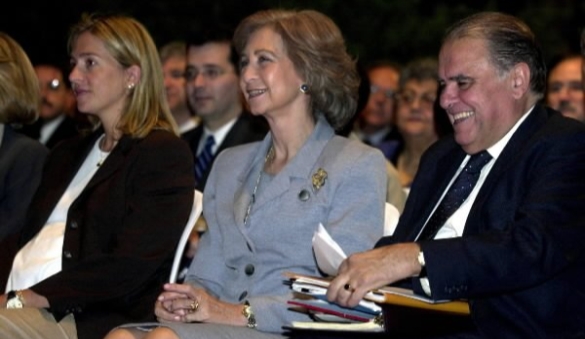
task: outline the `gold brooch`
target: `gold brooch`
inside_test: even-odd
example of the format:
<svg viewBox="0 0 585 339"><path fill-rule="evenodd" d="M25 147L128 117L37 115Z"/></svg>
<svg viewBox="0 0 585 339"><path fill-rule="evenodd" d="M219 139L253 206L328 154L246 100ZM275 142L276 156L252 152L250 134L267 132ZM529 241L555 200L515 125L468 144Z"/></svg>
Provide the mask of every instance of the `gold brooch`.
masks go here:
<svg viewBox="0 0 585 339"><path fill-rule="evenodd" d="M328 175L326 171L321 168L320 168L313 174L312 179L312 183L315 190L318 190L324 185Z"/></svg>

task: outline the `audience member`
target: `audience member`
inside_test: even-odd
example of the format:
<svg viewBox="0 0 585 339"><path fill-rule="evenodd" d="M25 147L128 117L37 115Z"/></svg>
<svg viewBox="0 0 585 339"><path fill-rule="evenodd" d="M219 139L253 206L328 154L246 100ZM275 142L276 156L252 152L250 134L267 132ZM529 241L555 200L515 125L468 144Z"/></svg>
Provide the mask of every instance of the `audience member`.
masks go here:
<svg viewBox="0 0 585 339"><path fill-rule="evenodd" d="M368 76L370 84L370 94L365 108L359 113L357 123L354 130L356 134L361 140L367 144L380 149L388 160L394 152L401 138L398 132L394 126L394 112L395 102L394 97L399 85L399 76L400 70L399 66L389 61L381 60L366 66L366 72Z"/></svg>
<svg viewBox="0 0 585 339"><path fill-rule="evenodd" d="M548 76L546 98L546 103L552 108L559 111L565 116L576 119L581 122L585 122L584 99L584 94L581 70L582 66L582 59L580 55L571 55L562 58L550 68Z"/></svg>
<svg viewBox="0 0 585 339"><path fill-rule="evenodd" d="M359 138L353 130L353 127L358 117L357 112L361 112L368 102L370 93L370 85L367 74L362 66L358 62L357 66L358 74L360 78L360 83L358 89L358 97L356 110L356 114L353 114L349 121L341 128L337 130L337 134L343 136L356 140L360 140ZM387 179L386 202L392 204L401 213L403 210L406 198L406 194L400 182L397 170L389 160L386 159Z"/></svg>
<svg viewBox="0 0 585 339"><path fill-rule="evenodd" d="M268 129L264 120L253 116L244 110L242 94L238 86L238 57L231 43L232 31L218 25L204 31L194 32L187 42L187 67L185 73L187 84L187 94L190 105L201 119L203 123L184 137L189 143L196 161L195 166L195 186L198 190L203 191L213 163L217 155L224 149L246 143L261 140L265 136Z"/></svg>
<svg viewBox="0 0 585 339"><path fill-rule="evenodd" d="M66 68L55 62L44 61L46 62L35 63L34 68L39 82L41 98L41 107L39 113L39 118L34 124L23 126L21 132L39 141L50 149L54 148L60 141L71 138L80 134L80 130L79 121L74 118L75 112L75 99L70 87L69 83L66 79Z"/></svg>
<svg viewBox="0 0 585 339"><path fill-rule="evenodd" d="M134 19L123 16L85 16L72 28L69 43L72 69L70 75L79 111L89 115L97 125L91 134L61 142L52 151L46 161L40 185L31 203L24 228L18 240L0 242L0 278L9 293L0 296L0 303L9 309L0 309L0 337L14 339L102 338L112 327L130 321L153 319L152 306L161 290L162 283L168 279L174 251L189 215L193 200L192 172L193 162L188 147L178 136L164 97L162 71L155 44L146 29Z"/></svg>
<svg viewBox="0 0 585 339"><path fill-rule="evenodd" d="M424 155L403 214L393 236L382 239L374 250L350 256L340 267L340 273L329 288L328 299L345 306L355 306L368 290L398 282L410 283L416 293L429 295L434 300L463 298L469 300L472 320L477 328L457 338L577 338L583 336L583 318L585 314L585 255L582 248L585 241L585 179L585 126L539 104L546 87L546 72L542 54L529 27L517 18L502 13L482 12L459 21L447 31L439 55L439 77L442 89L440 101L454 127L454 137L447 137L434 144Z"/></svg>
<svg viewBox="0 0 585 339"><path fill-rule="evenodd" d="M403 138L391 159L397 169L402 186L407 190L416 174L422 154L443 135L438 134L443 130L436 125L450 125L447 116L443 110L434 110L438 91L438 71L437 60L430 58L423 58L412 61L402 69L400 77L400 89L396 96L397 101L396 112L396 128Z"/></svg>
<svg viewBox="0 0 585 339"><path fill-rule="evenodd" d="M341 32L329 18L318 12L269 10L255 13L240 23L233 39L241 57L240 84L252 113L266 118L271 130L263 141L231 148L221 153L213 167L204 196L204 213L210 226L204 235L184 285L167 284L155 307L155 313L162 323L154 324L151 332L143 332L135 325L112 332L107 338L282 338L282 327L294 320L309 320L309 315L290 310L286 301L292 298L291 287L283 283L284 271L316 275L318 271L313 255L311 238L319 223L323 224L347 254L366 249L381 234L384 214L385 171L383 154L359 142L335 135L334 128L340 128L355 112L358 79L354 63L347 53Z"/></svg>
<svg viewBox="0 0 585 339"><path fill-rule="evenodd" d="M16 233L20 231L27 207L40 181L42 166L48 153L48 149L37 141L14 131L11 124L29 124L37 120L40 103L40 97L37 78L27 55L18 43L5 33L0 32L0 241L10 234Z"/></svg>
<svg viewBox="0 0 585 339"><path fill-rule="evenodd" d="M253 116L248 112L244 110L243 97L238 85L238 57L232 45L231 39L233 32L224 26L218 25L205 30L193 32L187 42L187 66L185 74L188 101L191 107L201 119L201 125L182 136L189 143L192 153L196 160L194 171L196 189L203 192L212 166L218 154L226 148L260 140L266 135L268 128L264 119ZM201 218L190 237L181 266L178 281L183 279L198 245L200 234L206 230L207 226L204 218Z"/></svg>
<svg viewBox="0 0 585 339"><path fill-rule="evenodd" d="M182 135L198 126L199 120L192 112L188 104L185 85L186 83L184 75L186 67L186 44L181 41L173 41L166 44L159 49L159 54L162 65L164 79L164 83L168 104L174 119L178 126L179 131Z"/></svg>

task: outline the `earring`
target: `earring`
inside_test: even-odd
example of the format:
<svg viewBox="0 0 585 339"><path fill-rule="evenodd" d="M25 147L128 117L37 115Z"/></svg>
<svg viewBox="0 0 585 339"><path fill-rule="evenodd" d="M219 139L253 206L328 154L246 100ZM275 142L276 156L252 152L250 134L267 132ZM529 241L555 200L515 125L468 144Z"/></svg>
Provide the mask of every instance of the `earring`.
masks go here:
<svg viewBox="0 0 585 339"><path fill-rule="evenodd" d="M300 87L300 91L304 94L308 94L309 90L309 86L306 84L302 84Z"/></svg>
<svg viewBox="0 0 585 339"><path fill-rule="evenodd" d="M133 83L131 83L127 85L127 88L130 90L134 88L135 86L135 84Z"/></svg>

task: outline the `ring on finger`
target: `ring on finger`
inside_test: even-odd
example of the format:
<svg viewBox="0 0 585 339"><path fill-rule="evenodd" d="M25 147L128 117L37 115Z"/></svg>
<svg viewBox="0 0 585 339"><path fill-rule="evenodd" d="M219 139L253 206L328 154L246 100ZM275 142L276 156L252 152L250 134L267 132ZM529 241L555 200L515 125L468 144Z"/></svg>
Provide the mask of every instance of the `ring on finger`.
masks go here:
<svg viewBox="0 0 585 339"><path fill-rule="evenodd" d="M347 283L343 286L344 290L351 292L349 293L351 293L355 292L355 288L354 288L348 283Z"/></svg>
<svg viewBox="0 0 585 339"><path fill-rule="evenodd" d="M200 305L198 301L197 300L193 300L189 306L189 313L192 313L197 312L198 309Z"/></svg>

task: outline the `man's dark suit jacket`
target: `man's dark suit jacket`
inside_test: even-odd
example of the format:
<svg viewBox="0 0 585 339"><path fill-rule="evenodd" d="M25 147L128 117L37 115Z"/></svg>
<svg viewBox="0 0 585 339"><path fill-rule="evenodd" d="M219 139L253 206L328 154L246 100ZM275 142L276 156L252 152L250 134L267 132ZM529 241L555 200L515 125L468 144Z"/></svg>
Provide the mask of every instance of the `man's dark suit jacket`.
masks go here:
<svg viewBox="0 0 585 339"><path fill-rule="evenodd" d="M226 148L235 146L251 142L262 140L268 131L268 126L264 118L251 115L249 112L243 112L238 118L213 156L212 161L203 176L201 182L196 183L195 189L203 192L205 185L213 164L218 154ZM187 141L191 149L194 158L196 159L198 146L204 131L203 122L198 127L184 135L183 139Z"/></svg>
<svg viewBox="0 0 585 339"><path fill-rule="evenodd" d="M563 117L559 113L537 105L527 118L519 127L498 158L481 188L468 216L462 238L419 242L426 260L426 269L434 299L469 298L472 318L483 338L585 338L585 125ZM380 240L377 246L414 240L465 156L460 146L451 137L434 144L423 157L404 210L394 235ZM412 285L416 292L423 294L419 278L412 278Z"/></svg>
<svg viewBox="0 0 585 339"><path fill-rule="evenodd" d="M168 132L155 130L143 139L133 139L125 135L68 210L62 257L62 271L31 287L34 292L47 297L56 320L69 313L74 313L79 339L102 338L114 326L131 321L154 320L154 303L169 275L174 252L191 210L193 199L193 160L187 145L179 138ZM9 245L17 244L19 249L40 231L101 132L97 131L87 137L65 141L54 149L48 157L39 188L31 203L26 224L18 243L0 243L0 251L6 251ZM15 251L10 253L0 253L0 279L5 285Z"/></svg>
<svg viewBox="0 0 585 339"><path fill-rule="evenodd" d="M45 146L50 149L54 148L57 144L63 140L69 139L81 134L79 133L81 121L79 122L72 118L66 115L62 122L58 126L46 142ZM40 130L43 123L42 119L38 119L34 124L28 125L23 126L19 131L24 134L34 139L38 140L40 137Z"/></svg>
<svg viewBox="0 0 585 339"><path fill-rule="evenodd" d="M24 135L15 132L9 125L5 125L2 140L0 147L0 241L10 234L18 233L22 227L28 205L39 184L41 177L42 168L48 153L48 149L37 141Z"/></svg>

